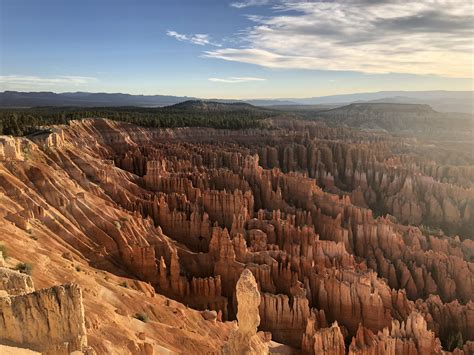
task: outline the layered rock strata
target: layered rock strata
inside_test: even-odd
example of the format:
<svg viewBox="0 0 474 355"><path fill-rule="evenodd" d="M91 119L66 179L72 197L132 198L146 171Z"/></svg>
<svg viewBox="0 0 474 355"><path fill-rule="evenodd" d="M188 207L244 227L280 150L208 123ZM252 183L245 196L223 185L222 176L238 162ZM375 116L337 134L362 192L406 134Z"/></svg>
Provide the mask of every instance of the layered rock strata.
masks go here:
<svg viewBox="0 0 474 355"><path fill-rule="evenodd" d="M436 157L414 141L397 139L390 136L329 127L313 122L276 123L275 129L236 131L205 129L138 129L134 126L105 120L72 121L69 127L61 127L57 137L32 143L26 160L21 160L18 143L9 141L0 169L1 220L25 234L36 235L51 234L75 255L93 268L146 282L152 290L199 310L215 311L217 320L239 319L239 300L235 290L242 273L252 273L259 293L259 329L271 333L274 340L309 353L379 353L384 349L403 354L447 350L467 353L474 336L471 326L474 288L472 227L474 222L472 186L473 179L470 158L461 154L458 165L448 166L451 150L445 149Z"/></svg>
<svg viewBox="0 0 474 355"><path fill-rule="evenodd" d="M81 288L74 284L69 284L35 291L30 276L5 268L0 268L0 274L1 280L0 289L5 293L0 296L0 344L27 349L47 354L68 354L75 351L86 351L90 354L94 353L87 347L87 340Z"/></svg>

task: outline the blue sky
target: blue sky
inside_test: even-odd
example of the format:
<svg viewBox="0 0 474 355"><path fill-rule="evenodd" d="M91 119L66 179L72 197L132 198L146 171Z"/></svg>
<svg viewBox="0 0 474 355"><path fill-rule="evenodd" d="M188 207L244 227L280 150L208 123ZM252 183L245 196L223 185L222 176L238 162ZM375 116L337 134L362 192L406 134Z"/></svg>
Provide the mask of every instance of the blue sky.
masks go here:
<svg viewBox="0 0 474 355"><path fill-rule="evenodd" d="M1 0L1 46L0 89L26 91L80 91L183 95L211 98L288 98L386 90L473 90L473 10L471 1L440 2L433 0L410 4L405 1L344 0L340 1L256 0L227 1L222 0Z"/></svg>

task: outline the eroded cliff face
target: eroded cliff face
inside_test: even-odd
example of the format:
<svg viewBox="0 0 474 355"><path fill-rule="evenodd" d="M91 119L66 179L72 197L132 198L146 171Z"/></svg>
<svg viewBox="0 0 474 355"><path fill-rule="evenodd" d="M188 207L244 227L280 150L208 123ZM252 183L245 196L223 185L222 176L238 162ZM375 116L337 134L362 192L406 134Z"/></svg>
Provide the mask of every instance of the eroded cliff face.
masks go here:
<svg viewBox="0 0 474 355"><path fill-rule="evenodd" d="M31 276L3 267L0 270L1 283L0 288L0 344L16 348L26 349L52 355L68 354L75 351L86 352L93 355L93 350L87 347L87 340L81 287L74 284L69 284L35 291Z"/></svg>
<svg viewBox="0 0 474 355"><path fill-rule="evenodd" d="M0 161L20 161L24 159L21 149L22 144L22 140L18 138L14 138L9 136L0 136Z"/></svg>
<svg viewBox="0 0 474 355"><path fill-rule="evenodd" d="M0 215L6 227L34 246L33 235L51 242L60 251L58 259L72 271L79 264L94 282L83 289L87 334L92 348L104 352L118 343L133 352L188 349L220 352L234 326L226 320L239 319L239 277L252 273L260 297L252 302L260 319L258 329L270 333L273 340L310 353L383 353L383 349L402 355L450 350L467 354L472 340L474 278L472 230L473 220L472 170L464 166L447 166L445 154L435 158L413 141L306 122L277 126L272 130L233 131L192 128L153 130L105 120L80 120L52 131L58 136L34 138L24 159L0 162ZM97 295L105 294L115 316L93 317L87 309L98 311ZM150 322L133 321L133 326L144 331L139 337L123 326L135 312L149 314ZM208 319L186 307L176 307L176 313L166 313L167 304L181 303L203 312ZM134 288L117 286L124 276L134 281ZM182 315L187 319L178 330L172 319ZM159 334L164 324L171 324L167 335ZM444 229L433 233L420 224ZM80 272L75 272L82 282L91 282ZM18 239L7 238L6 242L14 246ZM126 300L116 300L118 294L126 294ZM119 336L113 324L123 328ZM47 276L37 276L45 284ZM36 256L38 262L51 264ZM388 211L391 215L376 217Z"/></svg>
<svg viewBox="0 0 474 355"><path fill-rule="evenodd" d="M412 312L405 322L400 323L397 321L393 321L390 331L388 327L376 335L372 332L360 325L355 337L353 338L349 348L349 354L372 354L376 353L395 354L442 354L441 345L439 341L431 331L427 330L427 325L425 319L418 313Z"/></svg>
<svg viewBox="0 0 474 355"><path fill-rule="evenodd" d="M30 276L8 268L4 267L0 267L0 296L13 296L26 294L34 291L34 287L33 282ZM3 256L0 256L1 260L3 261Z"/></svg>
<svg viewBox="0 0 474 355"><path fill-rule="evenodd" d="M81 291L79 286L70 284L37 291L20 296L1 297L0 302L0 318L1 342L11 345L28 348L35 351L51 354L68 354L74 351L85 351L87 342Z"/></svg>

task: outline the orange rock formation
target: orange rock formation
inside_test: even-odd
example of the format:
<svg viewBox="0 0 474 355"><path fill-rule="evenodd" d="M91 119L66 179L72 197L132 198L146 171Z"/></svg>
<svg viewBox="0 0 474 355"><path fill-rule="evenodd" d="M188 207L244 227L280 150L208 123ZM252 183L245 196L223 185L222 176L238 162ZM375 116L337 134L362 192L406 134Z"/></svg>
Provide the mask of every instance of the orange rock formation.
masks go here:
<svg viewBox="0 0 474 355"><path fill-rule="evenodd" d="M473 170L464 165L448 166L449 151L436 157L411 141L308 122L282 123L271 130L229 131L197 128L147 129L101 119L73 120L69 126L55 127L48 136L28 139L0 138L0 210L2 241L17 261L29 255L40 270L32 273L36 285L48 286L70 280L79 283L84 291L85 326L90 347L101 354L123 346L133 354L166 351L220 352L223 347L236 349L235 327L231 321L236 319L245 326L239 302L239 278L255 279L251 294L259 293L259 303L253 297L250 303L259 316L259 344L277 342L309 354L429 354L445 350L468 355L474 340L474 288L473 243L474 217ZM0 282L21 290L25 282L0 275ZM254 314L245 338L255 336L258 315ZM133 315L146 313L150 321L142 322ZM48 268L59 264L55 275ZM21 346L21 339L11 341Z"/></svg>

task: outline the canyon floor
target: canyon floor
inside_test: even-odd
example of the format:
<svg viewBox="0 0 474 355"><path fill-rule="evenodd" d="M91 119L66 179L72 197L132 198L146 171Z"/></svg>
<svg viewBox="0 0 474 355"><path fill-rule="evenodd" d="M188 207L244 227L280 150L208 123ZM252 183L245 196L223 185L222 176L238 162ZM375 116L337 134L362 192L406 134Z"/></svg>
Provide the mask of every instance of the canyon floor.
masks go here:
<svg viewBox="0 0 474 355"><path fill-rule="evenodd" d="M443 134L440 140L338 126L307 120L273 118L268 128L232 130L205 128L147 128L105 119L74 120L27 137L0 136L0 290L0 352L66 354L77 350L89 354L218 354L222 353L349 354L472 354L474 350L474 163L472 141L452 138Z"/></svg>

